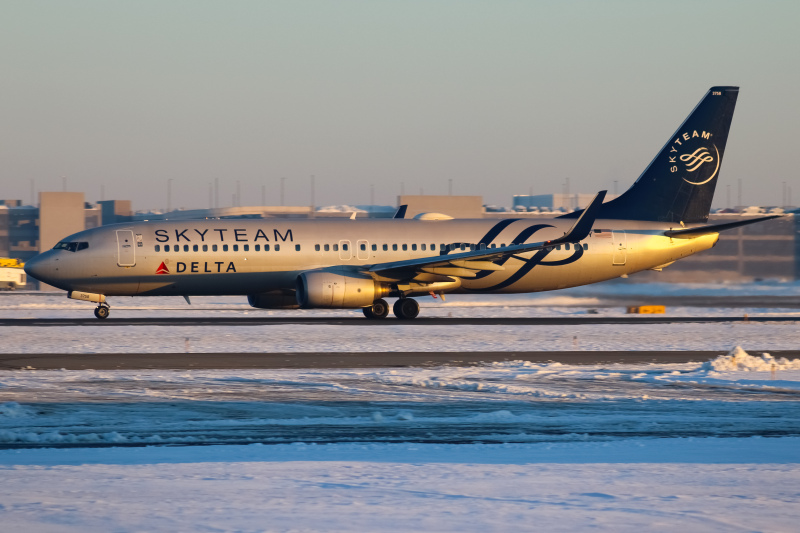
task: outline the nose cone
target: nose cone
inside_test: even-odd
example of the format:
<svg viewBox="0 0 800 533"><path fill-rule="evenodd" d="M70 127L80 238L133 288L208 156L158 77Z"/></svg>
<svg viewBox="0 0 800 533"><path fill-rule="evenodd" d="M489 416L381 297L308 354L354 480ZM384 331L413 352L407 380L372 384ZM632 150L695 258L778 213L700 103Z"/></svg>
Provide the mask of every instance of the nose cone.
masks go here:
<svg viewBox="0 0 800 533"><path fill-rule="evenodd" d="M25 263L24 270L28 276L32 277L42 282L51 283L53 276L51 272L54 268L47 252L37 255Z"/></svg>

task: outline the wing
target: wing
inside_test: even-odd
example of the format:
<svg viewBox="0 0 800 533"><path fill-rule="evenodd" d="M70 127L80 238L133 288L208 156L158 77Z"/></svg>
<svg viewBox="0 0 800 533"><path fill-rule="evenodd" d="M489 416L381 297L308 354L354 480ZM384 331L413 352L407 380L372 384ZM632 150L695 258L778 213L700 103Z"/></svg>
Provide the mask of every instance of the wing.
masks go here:
<svg viewBox="0 0 800 533"><path fill-rule="evenodd" d="M426 257L414 259L376 264L369 267L367 271L378 277L388 279L409 279L420 273L425 273L459 277L475 277L479 270L501 270L505 268L494 262L514 255L548 248L565 243L576 243L586 238L590 233L607 191L600 191L567 232L560 238L541 242L520 244L497 248L473 250L461 253Z"/></svg>

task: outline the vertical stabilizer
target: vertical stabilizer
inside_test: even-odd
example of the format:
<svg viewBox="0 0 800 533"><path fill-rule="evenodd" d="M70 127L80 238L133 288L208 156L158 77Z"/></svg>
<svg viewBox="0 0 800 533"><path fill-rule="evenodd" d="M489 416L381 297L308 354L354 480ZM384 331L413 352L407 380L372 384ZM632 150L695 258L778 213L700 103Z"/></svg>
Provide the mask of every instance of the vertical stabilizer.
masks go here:
<svg viewBox="0 0 800 533"><path fill-rule="evenodd" d="M712 87L633 185L619 197L603 205L599 218L689 223L707 222L738 94L739 87Z"/></svg>

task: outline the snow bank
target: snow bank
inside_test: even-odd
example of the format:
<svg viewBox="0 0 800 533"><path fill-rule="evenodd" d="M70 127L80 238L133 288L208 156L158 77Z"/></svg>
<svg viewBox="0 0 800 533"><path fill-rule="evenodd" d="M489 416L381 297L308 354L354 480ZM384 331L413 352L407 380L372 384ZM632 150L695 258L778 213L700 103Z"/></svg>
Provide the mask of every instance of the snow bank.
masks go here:
<svg viewBox="0 0 800 533"><path fill-rule="evenodd" d="M727 354L707 362L701 367L702 370L725 371L766 371L789 370L800 370L800 359L789 360L785 358L776 359L768 353L764 353L759 357L750 355L738 345Z"/></svg>

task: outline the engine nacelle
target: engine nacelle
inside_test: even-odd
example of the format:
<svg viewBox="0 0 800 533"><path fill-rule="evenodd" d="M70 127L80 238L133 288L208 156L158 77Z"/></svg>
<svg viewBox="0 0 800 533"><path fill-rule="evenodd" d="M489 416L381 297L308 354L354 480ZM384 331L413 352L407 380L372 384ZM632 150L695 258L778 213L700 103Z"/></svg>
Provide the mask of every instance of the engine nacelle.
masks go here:
<svg viewBox="0 0 800 533"><path fill-rule="evenodd" d="M247 295L248 302L251 307L263 309L295 309L299 307L294 293L290 291L272 291L268 292Z"/></svg>
<svg viewBox="0 0 800 533"><path fill-rule="evenodd" d="M375 300L389 294L389 287L377 282L367 275L342 271L321 270L301 273L297 278L296 285L296 293L297 303L304 308L360 308L372 305Z"/></svg>

